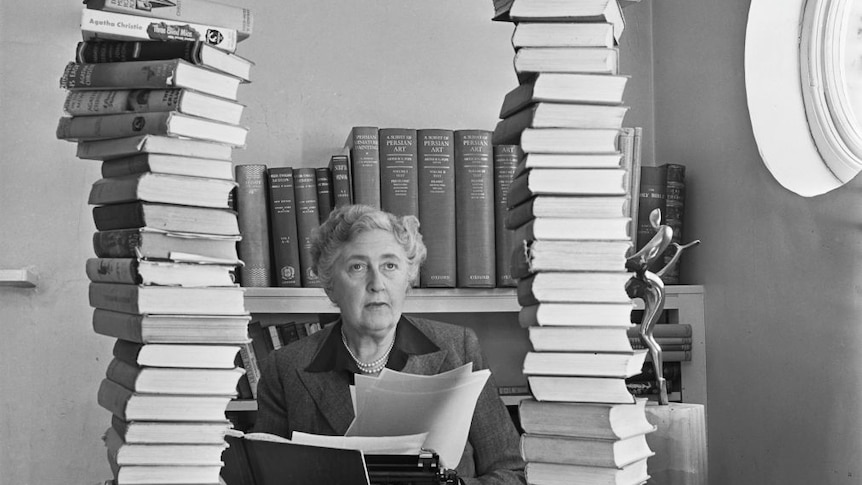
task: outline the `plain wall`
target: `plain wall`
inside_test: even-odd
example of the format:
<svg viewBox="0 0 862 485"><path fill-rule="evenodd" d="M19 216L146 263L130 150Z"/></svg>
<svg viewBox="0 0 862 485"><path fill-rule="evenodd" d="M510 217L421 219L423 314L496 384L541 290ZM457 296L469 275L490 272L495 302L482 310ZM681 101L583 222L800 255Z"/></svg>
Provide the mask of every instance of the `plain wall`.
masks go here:
<svg viewBox="0 0 862 485"><path fill-rule="evenodd" d="M744 86L744 43L749 1L665 0L651 2L653 11L656 161L686 163L688 188L684 239L699 238L703 244L687 253L682 280L705 285L709 403L709 466L711 483L741 485L795 484L858 484L862 479L862 292L862 232L861 181L859 177L834 192L812 198L799 197L778 184L762 163L749 121Z"/></svg>

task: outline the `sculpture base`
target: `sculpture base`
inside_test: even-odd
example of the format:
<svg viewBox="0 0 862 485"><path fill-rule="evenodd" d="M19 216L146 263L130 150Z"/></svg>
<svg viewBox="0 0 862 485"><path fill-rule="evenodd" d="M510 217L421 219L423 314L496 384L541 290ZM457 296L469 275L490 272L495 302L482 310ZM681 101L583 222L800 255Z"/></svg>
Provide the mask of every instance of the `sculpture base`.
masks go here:
<svg viewBox="0 0 862 485"><path fill-rule="evenodd" d="M651 485L704 485L708 484L707 465L707 450L705 406L701 404L673 403L663 406L650 402L646 407L646 414L649 422L658 427L656 431L647 435L647 442L655 455L648 460L648 471L652 478L647 483Z"/></svg>

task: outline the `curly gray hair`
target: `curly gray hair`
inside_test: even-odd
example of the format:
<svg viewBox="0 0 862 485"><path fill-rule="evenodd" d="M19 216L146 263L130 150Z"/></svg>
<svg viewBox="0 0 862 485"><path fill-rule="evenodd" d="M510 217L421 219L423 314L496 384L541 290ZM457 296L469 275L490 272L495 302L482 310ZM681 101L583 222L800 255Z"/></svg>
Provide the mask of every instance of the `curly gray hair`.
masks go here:
<svg viewBox="0 0 862 485"><path fill-rule="evenodd" d="M408 275L411 283L418 277L420 267L428 254L419 231L419 220L413 215L399 216L364 205L347 205L335 209L321 226L314 231L311 244L312 268L319 277L323 288L329 293L332 289L332 273L334 264L338 257L343 246L352 240L357 234L371 230L383 230L391 233L404 250L408 260Z"/></svg>

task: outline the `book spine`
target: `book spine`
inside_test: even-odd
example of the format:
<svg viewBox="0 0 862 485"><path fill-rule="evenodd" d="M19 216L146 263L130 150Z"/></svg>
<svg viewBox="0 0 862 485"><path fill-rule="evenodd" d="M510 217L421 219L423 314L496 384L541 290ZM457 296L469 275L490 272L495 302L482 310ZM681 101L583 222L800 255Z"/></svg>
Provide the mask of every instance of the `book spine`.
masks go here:
<svg viewBox="0 0 862 485"><path fill-rule="evenodd" d="M333 155L330 160L329 165L332 184L333 198L334 207L340 207L353 204L353 199L348 157L345 155Z"/></svg>
<svg viewBox="0 0 862 485"><path fill-rule="evenodd" d="M164 135L172 134L169 123L172 113L168 112L160 113L130 113L101 116L85 116L61 117L56 131L56 138L66 140L109 139L143 134Z"/></svg>
<svg viewBox="0 0 862 485"><path fill-rule="evenodd" d="M137 259L131 258L90 258L86 261L85 270L90 281L110 283L133 284L141 284L141 278L137 270Z"/></svg>
<svg viewBox="0 0 862 485"><path fill-rule="evenodd" d="M318 205L318 210L319 222L323 223L328 217L333 208L333 194L331 176L330 171L328 167L319 167L315 169L315 176Z"/></svg>
<svg viewBox="0 0 862 485"><path fill-rule="evenodd" d="M97 257L102 258L118 258L133 257L138 249L141 247L141 235L139 231L132 230L130 231L119 231L95 232L92 239L94 251Z"/></svg>
<svg viewBox="0 0 862 485"><path fill-rule="evenodd" d="M268 188L270 199L269 203L271 226L272 251L274 266L274 275L275 285L281 287L297 287L301 286L300 275L299 244L297 228L295 193L292 167L273 167L268 170Z"/></svg>
<svg viewBox="0 0 862 485"><path fill-rule="evenodd" d="M653 336L656 338L692 338L692 328L690 324L681 323L677 324L660 324L655 325L653 328ZM628 329L627 332L628 337L634 338L639 336L640 324L636 324Z"/></svg>
<svg viewBox="0 0 862 485"><path fill-rule="evenodd" d="M131 391L105 378L102 381L97 394L97 400L98 404L115 415L125 420L126 418L126 409L128 402L132 395Z"/></svg>
<svg viewBox="0 0 862 485"><path fill-rule="evenodd" d="M271 286L271 265L269 241L269 231L267 190L268 184L266 176L267 167L263 164L245 164L235 166L237 186L235 199L236 203L238 220L242 237L238 244L239 257L244 263L240 269L240 283L246 287L266 287Z"/></svg>
<svg viewBox="0 0 862 485"><path fill-rule="evenodd" d="M95 309L93 313L92 323L94 332L98 334L117 338L133 342L144 342L143 316L116 312L110 312L100 309Z"/></svg>
<svg viewBox="0 0 862 485"><path fill-rule="evenodd" d="M139 202L134 203L114 204L94 207L92 211L96 229L100 231L116 229L122 229L140 227L144 227L146 223L143 204Z"/></svg>
<svg viewBox="0 0 862 485"><path fill-rule="evenodd" d="M125 113L130 111L129 98L132 90L95 90L93 91L69 91L65 100L63 110L70 116L103 115Z"/></svg>
<svg viewBox="0 0 862 485"><path fill-rule="evenodd" d="M134 391L136 381L140 373L141 368L127 363L115 358L110 362L106 372L106 377L110 380L126 388Z"/></svg>
<svg viewBox="0 0 862 485"><path fill-rule="evenodd" d="M682 243L683 220L685 201L685 165L675 164L663 164L666 168L665 207L663 222L672 228L672 242ZM678 259L674 266L670 267L661 278L665 284L680 284L680 265L682 260ZM663 265L669 263L675 252L674 247L668 247L663 256Z"/></svg>
<svg viewBox="0 0 862 485"><path fill-rule="evenodd" d="M300 280L303 287L321 287L320 280L312 268L312 258L311 251L313 231L319 226L319 218L315 172L315 168L294 168L294 183L296 202L296 209L297 229L299 245L298 244L301 271Z"/></svg>
<svg viewBox="0 0 862 485"><path fill-rule="evenodd" d="M202 23L194 23L182 20L156 19L133 15L90 9L83 9L81 20L81 33L84 41L94 40L153 41L200 41L231 53L235 52L238 40L238 31L234 29Z"/></svg>
<svg viewBox="0 0 862 485"><path fill-rule="evenodd" d="M254 348L251 342L247 342L240 345L239 355L242 362L242 366L246 371L245 375L248 381L252 398L257 399L257 388L260 377L260 369L257 358L254 351Z"/></svg>
<svg viewBox="0 0 862 485"><path fill-rule="evenodd" d="M137 41L83 41L78 43L76 53L77 62L86 63L123 62L141 60L162 60L178 58L191 63L198 63L197 54L199 43L186 41L171 41L159 42Z"/></svg>
<svg viewBox="0 0 862 485"><path fill-rule="evenodd" d="M132 87L154 89L172 87L173 81L179 60L172 60L117 63L91 64L68 63L60 80L60 87L64 89L100 89L124 87Z"/></svg>
<svg viewBox="0 0 862 485"><path fill-rule="evenodd" d="M380 179L379 139L378 127L354 127L351 131L346 144L349 153L350 169L352 177L354 202L358 204L362 204L377 208L381 208Z"/></svg>
<svg viewBox="0 0 862 485"><path fill-rule="evenodd" d="M496 282L496 272L494 212L493 148L491 142L492 132L484 130L459 130L454 132L455 143L454 158L455 167L456 219L457 246L456 250L457 266L457 283L459 287L493 287Z"/></svg>
<svg viewBox="0 0 862 485"><path fill-rule="evenodd" d="M650 225L649 216L652 211L657 209L661 211L663 222L665 218L666 206L666 167L641 166L640 187L638 194L638 207L636 232L637 236L637 250L643 248L652 238L656 234L656 230ZM658 258L650 266L650 270L654 272L663 267L663 258Z"/></svg>
<svg viewBox="0 0 862 485"><path fill-rule="evenodd" d="M515 169L523 155L518 145L495 145L493 149L494 179L494 198L496 265L496 287L516 287L515 277L510 267L510 262L516 242L514 232L506 227L506 222L509 189L514 177Z"/></svg>
<svg viewBox="0 0 862 485"><path fill-rule="evenodd" d="M456 286L456 247L454 133L450 130L434 129L417 131L417 179L420 228L427 251L427 257L420 273L420 287L446 287L451 288Z"/></svg>
<svg viewBox="0 0 862 485"><path fill-rule="evenodd" d="M418 197L417 156L417 131L410 129L386 128L378 131L379 140L381 209L399 216L410 215L419 216Z"/></svg>
<svg viewBox="0 0 862 485"><path fill-rule="evenodd" d="M164 2L157 4L132 0L87 0L86 5L88 9L100 10L144 17L160 18L170 20L201 23L217 25L237 30L241 38L246 38L252 33L253 25L253 17L251 9L205 0L177 0L173 2Z"/></svg>

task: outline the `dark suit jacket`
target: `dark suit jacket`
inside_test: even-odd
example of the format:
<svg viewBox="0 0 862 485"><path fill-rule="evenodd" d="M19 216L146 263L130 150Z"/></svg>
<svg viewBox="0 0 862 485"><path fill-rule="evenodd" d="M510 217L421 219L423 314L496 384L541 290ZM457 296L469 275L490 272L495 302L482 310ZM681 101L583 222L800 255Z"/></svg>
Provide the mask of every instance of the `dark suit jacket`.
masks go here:
<svg viewBox="0 0 862 485"><path fill-rule="evenodd" d="M334 326L329 326L323 330L272 353L262 366L262 375L258 387L258 410L254 431L275 434L289 438L293 431L327 435L343 435L354 418L349 390L350 378L345 372L309 372L305 369L312 361ZM524 484L524 464L519 452L519 436L496 390L492 377L485 386L476 405L466 447L457 471L466 484ZM405 318L439 347L438 351L421 355L410 355L402 372L423 375L435 375L473 361L474 370L486 368L476 334L468 328L412 317Z"/></svg>

